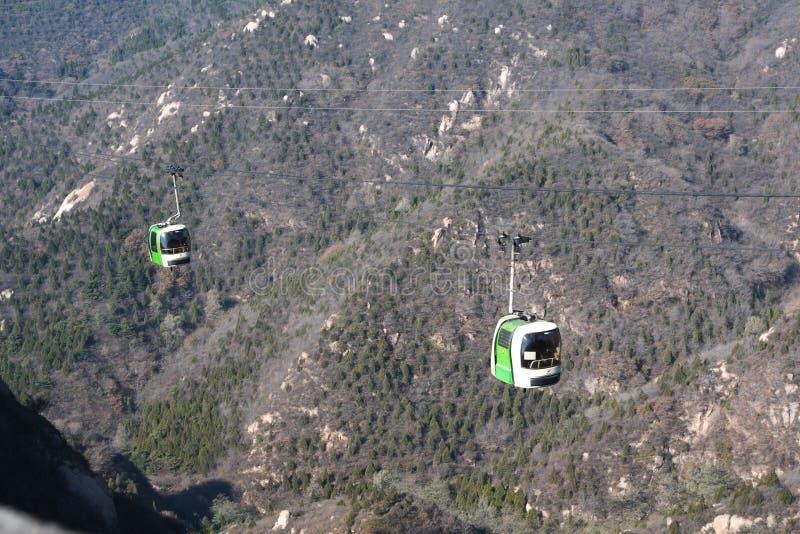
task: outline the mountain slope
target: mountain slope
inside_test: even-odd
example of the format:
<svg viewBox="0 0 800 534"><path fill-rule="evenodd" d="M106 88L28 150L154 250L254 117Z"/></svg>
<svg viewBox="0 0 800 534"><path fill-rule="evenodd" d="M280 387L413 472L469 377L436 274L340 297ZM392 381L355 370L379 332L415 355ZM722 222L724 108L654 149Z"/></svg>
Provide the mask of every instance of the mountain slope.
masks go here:
<svg viewBox="0 0 800 534"><path fill-rule="evenodd" d="M84 532L134 532L143 529L153 532L181 532L182 528L168 520L135 505L122 495L114 495L97 475L93 473L84 457L73 449L52 425L39 415L19 405L4 383L0 382L0 405L3 415L0 427L4 437L0 453L1 474L3 482L0 486L0 502L14 509L66 527ZM10 527L17 520L21 529L25 528L22 519L16 519L9 513L3 524Z"/></svg>
<svg viewBox="0 0 800 534"><path fill-rule="evenodd" d="M315 508L336 511L340 527L391 532L426 514L433 530L523 531L536 527L595 530L694 530L726 520L753 529L793 528L797 511L796 402L796 181L797 99L793 81L800 70L791 24L798 9L783 3L678 2L662 7L645 3L501 2L487 10L464 2L397 4L313 2L265 6L143 50L129 49L124 83L104 86L52 84L52 99L34 103L20 97L21 82L4 82L5 100L16 103L4 120L0 290L14 290L0 301L0 376L71 438L86 443L91 461L112 478L118 473L108 456L120 453L167 493L185 491L213 476L234 489L197 498L198 511L178 511L197 528L249 522L271 527L286 508L290 525L314 529ZM507 388L488 375L489 337L507 299L507 258L496 251L492 235L501 231L523 231L535 237L520 259L518 304L558 322L568 363L561 385L531 393ZM181 207L195 246L192 266L169 272L147 265L143 230L174 210L165 166L175 161L188 169L180 185ZM55 220L67 194L91 183L91 193ZM121 473L119 485L144 494L144 483ZM99 62L94 77L122 80ZM97 53L110 58L118 48L108 45ZM202 9L197 20L222 16Z"/></svg>

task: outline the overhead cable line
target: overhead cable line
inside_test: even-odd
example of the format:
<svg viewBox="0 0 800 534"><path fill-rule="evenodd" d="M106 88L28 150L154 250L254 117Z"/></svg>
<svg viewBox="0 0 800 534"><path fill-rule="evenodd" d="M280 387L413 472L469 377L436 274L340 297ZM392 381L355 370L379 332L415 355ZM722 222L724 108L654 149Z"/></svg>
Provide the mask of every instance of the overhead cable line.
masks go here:
<svg viewBox="0 0 800 534"><path fill-rule="evenodd" d="M444 183L402 180L386 180L322 176L312 176L273 171L255 171L236 169L226 169L213 174L218 177L245 176L265 176L283 180L294 180L350 184L354 183L371 185L450 189L456 189L566 194L573 195L580 194L610 196L694 197L716 198L791 199L800 199L800 193L769 192L707 191L648 190L636 189L609 189L585 187L561 187L557 186L511 185ZM95 154L70 150L69 155L78 155L112 161L117 159L125 161L142 162L140 158L132 156ZM36 145L46 148L46 145Z"/></svg>
<svg viewBox="0 0 800 534"><path fill-rule="evenodd" d="M795 249L772 247L737 245L707 245L695 243L656 242L648 241L625 241L603 240L568 239L551 238L538 235L534 231L531 235L533 243L560 245L592 247L643 248L666 249L703 250L738 252L755 252L775 254L784 254L795 251ZM431 230L441 225L433 223L426 225L417 221L407 221L381 217L371 217L372 222L382 222L390 224L398 224L418 227L424 230ZM485 231L480 233L483 237L489 237Z"/></svg>
<svg viewBox="0 0 800 534"><path fill-rule="evenodd" d="M751 114L772 113L779 114L798 113L797 109L714 109L698 110L640 109L562 109L512 108L480 108L476 109L464 108L458 111L465 114L473 113L478 114L500 113L507 114L680 114ZM241 109L287 111L348 112L425 113L451 113L450 108L396 107L384 107L310 106L300 105L296 106L278 105L234 104L217 102L210 104L181 103L181 105L189 108L210 109L216 108L220 111L227 109ZM10 95L0 95L0 97L15 100L104 104L157 106L164 105L154 101L139 101L69 98Z"/></svg>
<svg viewBox="0 0 800 534"><path fill-rule="evenodd" d="M777 247L742 246L738 245L708 245L689 243L670 243L634 241L588 240L575 240L540 237L533 235L533 241L539 240L545 243L554 244L577 245L589 246L635 248L639 247L646 248L680 249L699 250L731 251L777 253L783 254L795 250Z"/></svg>
<svg viewBox="0 0 800 534"><path fill-rule="evenodd" d="M692 197L741 198L757 198L761 199L778 198L800 199L800 193L756 193L654 190L618 189L608 189L581 187L517 186L482 184L462 184L396 180L384 181L369 179L354 179L330 177L314 177L268 171L221 171L218 175L232 174L237 175L247 174L266 175L291 180L316 181L371 184L385 186L427 187L434 188L467 189L499 191L510 191L540 193L581 194L612 196L625 196Z"/></svg>
<svg viewBox="0 0 800 534"><path fill-rule="evenodd" d="M42 4L48 3L54 5L60 4L64 7L63 5L65 2L57 0L28 0L24 1L12 2L3 1L0 5L3 9L10 7L23 7L27 5ZM75 1L70 7L78 7L79 2Z"/></svg>
<svg viewBox="0 0 800 534"><path fill-rule="evenodd" d="M561 239L544 237L533 234L534 241L551 244L560 245L599 247L682 249L699 250L731 251L777 253L787 253L796 249L735 245L710 245L662 242L596 240ZM416 227L427 230L438 227L437 223L425 224L418 222L386 217L365 216L365 221L377 223L398 224ZM266 205L296 208L316 209L320 206L303 206L300 200L286 201L266 200L258 199L253 201L260 205ZM93 174L91 178L98 178L113 179L113 176ZM198 190L197 195L201 198L209 195ZM486 236L484 231L481 235ZM559 223L551 222L555 225Z"/></svg>
<svg viewBox="0 0 800 534"><path fill-rule="evenodd" d="M176 86L172 84L125 84L62 80L44 80L9 78L0 77L0 81L30 84L40 84L99 87L108 88L167 89L179 91L190 90L259 91L292 92L347 93L443 93L487 92L487 89L478 89L470 87L457 89L387 88L279 88L273 88L261 86L216 86L188 85ZM601 92L678 92L723 91L777 90L796 91L800 90L800 86L790 85L780 86L739 86L673 87L658 88L650 87L601 87L579 88L521 88L515 87L514 91L521 93L578 93Z"/></svg>
<svg viewBox="0 0 800 534"><path fill-rule="evenodd" d="M738 245L708 245L693 243L638 241L594 240L578 239L562 239L539 236L534 233L533 240L545 244L589 247L594 248L601 247L671 249L694 250L705 250L723 252L742 252L780 254L787 254L797 250L788 248ZM424 224L419 222L364 214L363 222L374 223L397 224L411 226L426 230L438 227L438 223ZM317 209L313 206L304 206L298 201L257 200L256 204L293 208ZM92 178L114 178L111 176L93 175ZM206 197L202 192L198 192L199 197ZM485 231L480 234L486 236Z"/></svg>

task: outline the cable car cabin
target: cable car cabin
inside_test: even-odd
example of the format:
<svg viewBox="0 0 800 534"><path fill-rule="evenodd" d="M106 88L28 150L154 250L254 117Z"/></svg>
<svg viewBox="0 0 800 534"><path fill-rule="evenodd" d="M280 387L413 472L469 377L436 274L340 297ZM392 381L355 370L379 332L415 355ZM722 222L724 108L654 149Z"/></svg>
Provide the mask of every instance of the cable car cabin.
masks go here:
<svg viewBox="0 0 800 534"><path fill-rule="evenodd" d="M159 223L151 226L148 235L148 246L150 253L151 260L156 264L161 266L170 267L189 263L191 258L191 245L189 233L185 226L181 224L171 224Z"/></svg>
<svg viewBox="0 0 800 534"><path fill-rule="evenodd" d="M556 384L561 378L561 339L559 330L556 324L538 319L524 312L517 312L500 318L494 333L491 358L491 374L503 382L522 388L537 388Z"/></svg>

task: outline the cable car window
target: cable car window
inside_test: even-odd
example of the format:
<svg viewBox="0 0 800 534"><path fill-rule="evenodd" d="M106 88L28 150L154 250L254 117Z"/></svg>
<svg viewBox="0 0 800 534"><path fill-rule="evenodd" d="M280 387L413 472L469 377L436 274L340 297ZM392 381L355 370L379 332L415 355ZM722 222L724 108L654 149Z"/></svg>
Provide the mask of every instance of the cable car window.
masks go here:
<svg viewBox="0 0 800 534"><path fill-rule="evenodd" d="M498 337L498 344L502 347L508 349L510 348L512 337L512 332L508 330L501 330Z"/></svg>
<svg viewBox="0 0 800 534"><path fill-rule="evenodd" d="M155 231L151 231L153 232L150 232L150 249L153 253L158 251L157 246L157 234Z"/></svg>
<svg viewBox="0 0 800 534"><path fill-rule="evenodd" d="M173 253L188 252L190 245L189 231L183 228L163 233L161 237L161 245L162 253Z"/></svg>
<svg viewBox="0 0 800 534"><path fill-rule="evenodd" d="M540 364L547 366L557 365L560 358L560 348L561 342L559 329L546 332L532 333L524 335L521 345L522 366L528 368L539 367Z"/></svg>

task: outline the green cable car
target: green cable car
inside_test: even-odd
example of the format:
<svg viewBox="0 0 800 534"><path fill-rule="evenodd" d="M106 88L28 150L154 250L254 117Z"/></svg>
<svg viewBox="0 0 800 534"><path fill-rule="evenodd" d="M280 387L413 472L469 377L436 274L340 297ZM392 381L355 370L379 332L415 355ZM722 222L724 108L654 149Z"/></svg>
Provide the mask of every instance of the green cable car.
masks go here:
<svg viewBox="0 0 800 534"><path fill-rule="evenodd" d="M561 375L561 338L558 326L554 323L539 319L533 314L513 309L515 258L519 251L519 246L530 241L530 237L516 234L511 239L511 270L509 292L509 314L500 318L494 331L490 363L492 375L502 382L522 388L539 388L559 383ZM505 250L506 242L509 236L503 232L498 238L501 250Z"/></svg>
<svg viewBox="0 0 800 534"><path fill-rule="evenodd" d="M522 388L535 388L557 384L561 379L561 337L557 325L551 322L540 320L524 312L517 312L503 317L498 322L493 339L491 367L492 374L501 381Z"/></svg>
<svg viewBox="0 0 800 534"><path fill-rule="evenodd" d="M187 228L182 224L173 223L181 216L175 176L182 176L183 169L172 165L167 170L172 176L177 212L166 221L151 225L148 234L148 247L151 260L156 265L167 267L173 267L189 263L191 259L191 240Z"/></svg>
<svg viewBox="0 0 800 534"><path fill-rule="evenodd" d="M148 233L148 241L150 257L153 262L157 265L168 267L186 264L191 261L191 241L188 231L184 225L180 224L174 224L158 223L151 226Z"/></svg>

